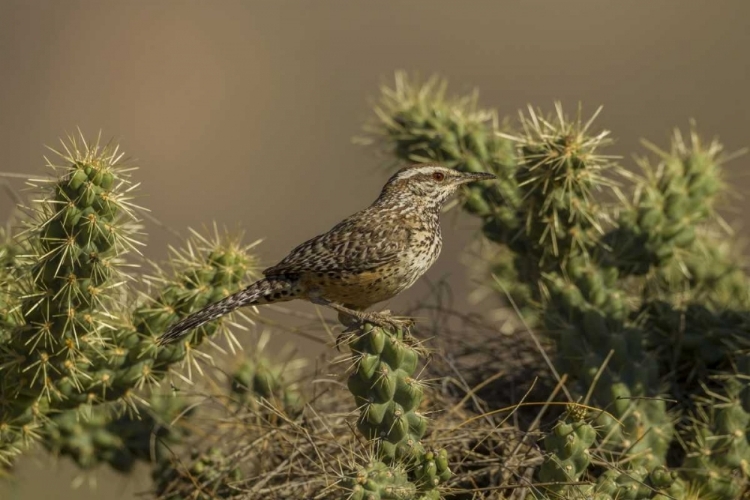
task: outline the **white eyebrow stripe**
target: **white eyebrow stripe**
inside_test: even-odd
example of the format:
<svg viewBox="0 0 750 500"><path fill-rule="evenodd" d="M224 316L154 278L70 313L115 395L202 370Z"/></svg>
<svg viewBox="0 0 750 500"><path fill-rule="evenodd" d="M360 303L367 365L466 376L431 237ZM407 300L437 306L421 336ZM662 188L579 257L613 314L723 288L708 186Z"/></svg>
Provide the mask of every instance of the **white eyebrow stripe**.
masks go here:
<svg viewBox="0 0 750 500"><path fill-rule="evenodd" d="M438 169L431 167L421 167L419 168L414 168L398 174L397 178L401 179L405 179L419 174L430 173Z"/></svg>

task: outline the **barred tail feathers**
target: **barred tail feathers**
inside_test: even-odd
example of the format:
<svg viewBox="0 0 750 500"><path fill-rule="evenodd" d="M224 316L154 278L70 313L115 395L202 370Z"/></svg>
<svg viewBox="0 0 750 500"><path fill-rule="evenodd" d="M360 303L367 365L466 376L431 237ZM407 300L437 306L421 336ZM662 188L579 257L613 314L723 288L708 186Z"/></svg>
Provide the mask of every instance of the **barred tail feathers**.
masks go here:
<svg viewBox="0 0 750 500"><path fill-rule="evenodd" d="M171 343L188 334L190 330L199 327L208 322L228 314L238 308L248 305L256 305L288 300L292 300L292 285L288 279L268 278L259 280L242 290L219 301L209 305L174 324L163 334L158 338L157 343L163 345Z"/></svg>

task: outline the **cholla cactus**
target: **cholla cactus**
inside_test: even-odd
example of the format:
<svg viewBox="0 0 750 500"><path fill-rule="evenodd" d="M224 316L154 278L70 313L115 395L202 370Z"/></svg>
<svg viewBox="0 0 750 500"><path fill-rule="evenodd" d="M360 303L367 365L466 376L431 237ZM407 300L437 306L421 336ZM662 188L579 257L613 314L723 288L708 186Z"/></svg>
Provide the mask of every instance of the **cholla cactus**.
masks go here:
<svg viewBox="0 0 750 500"><path fill-rule="evenodd" d="M19 221L27 226L0 246L1 272L5 278L0 293L0 405L0 461L9 463L15 455L46 432L51 438L44 443L51 449L73 455L83 467L106 461L119 468L130 460L121 455L137 443L124 443L111 433L122 421L112 420L110 409L97 406L116 401L135 411L147 400L137 392L146 391L164 377L171 366L185 359L192 363L194 347L221 328L216 323L197 330L187 341L158 350L154 339L171 323L187 313L236 290L252 266L246 247L218 235L211 241L195 234L183 250L175 250L170 273L159 271L157 278L144 277L151 289L138 289L127 256L139 252L141 233L132 199L135 186L129 176L131 171L117 147L71 138L60 155L63 165L49 164L56 174L54 178L29 181L38 194ZM131 420L133 435L141 435L150 424Z"/></svg>
<svg viewBox="0 0 750 500"><path fill-rule="evenodd" d="M84 470L103 463L127 472L137 460L154 460L155 493L169 499L228 497L240 492L250 498L276 491L351 499L413 499L464 498L461 488L482 477L478 491L514 490L529 499L736 499L749 492L750 287L737 250L716 211L725 186L720 169L726 158L718 141L703 142L692 127L689 137L675 132L666 152L649 145L652 155L637 161L641 174L628 173L606 150L610 137L579 111L571 120L558 104L550 116L530 107L514 124L479 106L477 95L448 98L445 83L435 78L420 86L399 73L394 89L385 89L370 135L398 161L438 161L461 170L493 172L499 182L465 186L458 205L481 220L481 233L492 252L482 271L486 282L510 299L551 349L550 376L570 399L568 411L540 435L540 450L528 460L514 461L521 448L532 448L531 434L523 434L503 465L487 468L496 447L486 445L502 424L492 419L507 408L466 417L466 412L486 410L473 389L459 401L452 392L425 391L418 364L427 351L406 331L391 331L365 323L350 328L347 386L354 398L356 434L346 404L328 389L309 397L295 380L288 364L272 362L260 352L245 358L222 386L231 393L213 400L237 418L241 432L253 427L250 447L193 428L179 425L192 407L177 387L171 394L152 391L175 364L203 372L197 347L223 331L231 346L238 345L222 321L206 324L180 342L159 349L154 340L170 323L235 291L254 265L246 246L220 236L208 240L195 233L182 250L172 250L171 269L135 280L131 267L142 243L129 169L116 148L70 139L53 179L31 181L39 194L20 219L24 231L0 233L0 461L7 462L40 436L49 450L72 456ZM457 436L472 424L461 451L438 435ZM186 444L197 445L189 460L178 459ZM322 416L314 405L322 399L332 415ZM427 409L451 409L428 420ZM448 424L428 435L429 422ZM448 459L465 477L454 478Z"/></svg>
<svg viewBox="0 0 750 500"><path fill-rule="evenodd" d="M622 464L638 484L658 483L665 489L663 466L669 463L681 476L668 487L671 492L688 495L703 487L708 468L711 478L732 467L709 458L713 465L699 464L703 472L691 470L696 461L668 460L667 450L682 442L689 456L707 436L736 436L724 445L740 450L746 438L737 431L745 411L734 402L731 426L722 425L723 413L701 413L701 432L695 432L696 401L690 395L708 388L721 399L736 401L714 378L724 377L746 386L747 374L743 361L747 347L748 282L725 235L714 208L723 188L720 168L725 159L717 141L704 144L693 129L688 141L677 131L667 152L649 145L656 159L639 159L643 176L632 175L600 151L609 141L607 132L594 132L593 120L568 119L559 105L550 119L532 108L521 117L517 132L506 123L501 130L493 112L477 108L475 95L447 99L444 84L434 79L420 85L399 74L394 88L384 89L375 124L369 126L371 138L399 160L420 161L438 159L460 168L491 171L505 178L494 189L467 188L462 207L483 219L482 233L498 247L490 281L522 307L521 312L555 344L557 372L567 373L577 384L576 392L592 405L604 409L592 423L598 434L596 451L612 464ZM639 487L621 489L624 479L614 479L615 472L608 472L593 492L618 498L648 498ZM717 498L732 498L747 485L748 471L743 467L734 472L736 489L706 488ZM633 196L625 195L617 181L631 184ZM571 477L578 477L585 471L573 466ZM539 473L552 478L551 464Z"/></svg>
<svg viewBox="0 0 750 500"><path fill-rule="evenodd" d="M52 454L70 456L82 470L91 470L104 462L118 472L129 473L138 461L148 461L162 462L168 455L167 446L179 444L187 430L181 426L172 424L172 420L179 415L186 417L191 413L184 398L158 392L153 392L148 399L147 404L138 403L137 414L130 413L120 414L106 405L97 405L84 412L69 410L49 415L50 420L46 423L42 443Z"/></svg>
<svg viewBox="0 0 750 500"><path fill-rule="evenodd" d="M359 430L375 447L375 460L370 466L357 473L357 486L352 486L352 498L411 498L404 492L409 491L417 492L421 495L437 495L437 487L449 480L451 475L445 450L434 451L426 449L421 440L427 429L428 419L419 411L424 391L422 384L416 377L420 352L403 330L392 332L366 323L352 333L349 343L354 359L353 369L348 381L348 386L355 399L360 414L356 424ZM351 483L351 479L343 484Z"/></svg>

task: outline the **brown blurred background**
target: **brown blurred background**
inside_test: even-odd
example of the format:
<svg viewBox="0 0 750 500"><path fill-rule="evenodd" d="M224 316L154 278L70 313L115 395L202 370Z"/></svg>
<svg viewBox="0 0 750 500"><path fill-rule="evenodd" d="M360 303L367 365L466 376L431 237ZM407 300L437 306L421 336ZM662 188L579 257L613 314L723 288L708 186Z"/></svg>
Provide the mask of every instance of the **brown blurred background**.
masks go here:
<svg viewBox="0 0 750 500"><path fill-rule="evenodd" d="M230 1L0 1L0 172L42 173L44 144L55 145L57 138L79 127L90 138L101 129L105 138L115 137L140 166L136 176L142 183L138 200L165 224L184 233L188 226L199 228L215 221L230 228L245 228L247 239L266 238L259 251L264 264L272 264L298 243L325 230L376 197L387 175L371 152L350 142L371 115L368 102L398 69L448 76L455 92L480 88L482 103L512 116L528 102L548 110L559 99L571 112L580 100L586 112L605 105L598 126L612 130L618 143L610 150L630 166L642 136L665 146L672 126L686 127L693 117L705 137L719 136L730 152L749 145L750 3L742 0L719 2L486 1L272 2ZM21 461L15 484L0 486L0 499L75 498L131 498L149 486L145 473L127 479L106 471L98 474L98 490L70 489L75 468L31 457ZM474 231L472 221L449 216L445 230L446 245L440 261L416 287L386 306L401 310L428 293L430 283L447 277L460 298L471 288L458 257ZM167 244L180 243L178 238L149 222L148 258L164 259ZM736 192L741 194L747 182L744 157L726 166ZM731 222L741 224L748 202L731 199L725 210ZM13 201L0 195L0 218L5 219ZM312 305L298 304L295 309L312 313Z"/></svg>

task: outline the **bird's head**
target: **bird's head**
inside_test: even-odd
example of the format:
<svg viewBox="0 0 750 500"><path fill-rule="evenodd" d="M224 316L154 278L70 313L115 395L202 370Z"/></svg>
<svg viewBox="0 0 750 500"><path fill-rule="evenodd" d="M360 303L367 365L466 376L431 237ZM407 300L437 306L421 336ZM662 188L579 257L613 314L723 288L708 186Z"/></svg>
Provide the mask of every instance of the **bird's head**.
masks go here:
<svg viewBox="0 0 750 500"><path fill-rule="evenodd" d="M472 173L464 172L434 164L417 164L402 168L389 179L382 190L381 198L402 197L408 200L418 201L423 205L436 209L440 209L444 203L461 185L476 181L496 179L495 175L487 173Z"/></svg>

